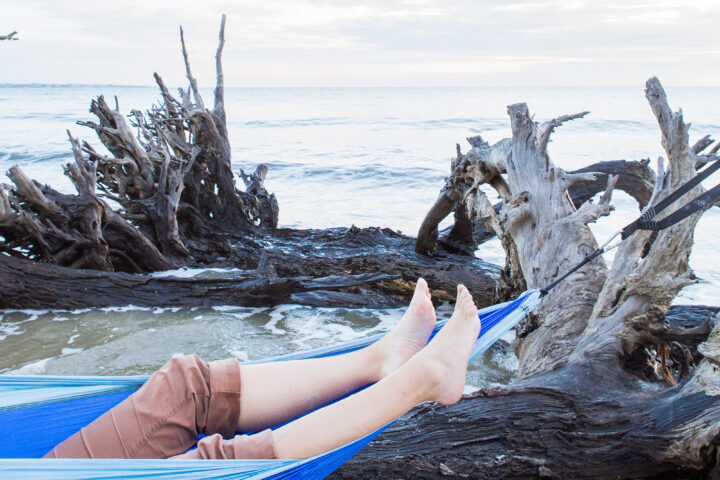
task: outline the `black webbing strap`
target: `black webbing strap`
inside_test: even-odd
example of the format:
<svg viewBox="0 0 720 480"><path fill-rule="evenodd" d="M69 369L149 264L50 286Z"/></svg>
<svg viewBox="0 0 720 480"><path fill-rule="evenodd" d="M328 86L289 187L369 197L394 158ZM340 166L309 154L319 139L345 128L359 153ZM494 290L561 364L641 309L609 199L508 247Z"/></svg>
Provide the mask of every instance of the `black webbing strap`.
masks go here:
<svg viewBox="0 0 720 480"><path fill-rule="evenodd" d="M648 230L657 231L662 230L684 219L694 213L717 201L720 196L720 185L716 186L685 205L672 214L662 220L657 222L652 220L655 216L703 181L720 168L720 160L716 160L693 178L666 197L656 205L647 209L639 218L622 229L621 238L624 240L637 230Z"/></svg>
<svg viewBox="0 0 720 480"><path fill-rule="evenodd" d="M548 291L556 286L564 280L573 273L600 255L606 250L602 247L597 249L591 253L585 256L583 260L563 275L557 278L551 283L542 289L540 291L542 297L546 295Z"/></svg>
<svg viewBox="0 0 720 480"><path fill-rule="evenodd" d="M660 221L652 220L655 216L703 181L720 168L720 159L715 161L656 205L649 208L636 220L611 237L605 244L589 254L580 262L564 274L545 287L540 290L542 298L552 289L576 271L597 257L620 244L618 243L608 248L610 241L618 235L624 240L637 230L644 230L659 231L669 227L688 217L692 214L705 208L720 199L720 184L700 195Z"/></svg>

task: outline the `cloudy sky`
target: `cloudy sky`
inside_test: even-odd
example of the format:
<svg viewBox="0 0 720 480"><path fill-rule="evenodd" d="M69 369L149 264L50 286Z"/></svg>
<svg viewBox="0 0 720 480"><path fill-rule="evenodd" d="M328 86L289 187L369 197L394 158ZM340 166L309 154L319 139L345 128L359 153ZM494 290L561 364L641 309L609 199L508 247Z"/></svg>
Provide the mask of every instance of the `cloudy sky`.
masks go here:
<svg viewBox="0 0 720 480"><path fill-rule="evenodd" d="M202 85L212 85L214 72L213 58L220 15L228 13L226 54L223 58L228 86L356 86L641 85L650 75L658 75L666 85L720 85L719 0L416 0L322 1L304 0L256 1L182 0L95 0L0 0L0 35L19 30L19 42L0 42L0 83L72 83L149 85L156 70L171 84L181 83L183 74L178 38L178 25L184 25L194 71Z"/></svg>

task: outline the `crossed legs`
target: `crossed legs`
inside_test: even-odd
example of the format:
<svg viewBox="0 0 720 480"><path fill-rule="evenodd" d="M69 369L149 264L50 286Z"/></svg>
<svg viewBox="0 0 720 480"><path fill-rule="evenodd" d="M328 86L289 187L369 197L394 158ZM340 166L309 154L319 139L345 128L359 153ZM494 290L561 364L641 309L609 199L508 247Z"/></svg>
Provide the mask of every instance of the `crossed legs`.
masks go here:
<svg viewBox="0 0 720 480"><path fill-rule="evenodd" d="M380 340L367 348L346 354L323 358L271 363L254 364L240 367L242 382L242 404L237 427L237 431L255 431L281 424L366 386L375 383L403 364L425 345L435 325L436 319L427 284L424 280L420 278L408 309L394 329Z"/></svg>
<svg viewBox="0 0 720 480"><path fill-rule="evenodd" d="M480 330L480 324L475 306L467 289L461 286L458 290L456 309L450 321L427 346L373 385L357 393L287 424L273 431L276 456L280 458L305 458L340 446L373 432L408 411L420 402L433 401L447 405L455 403L461 398L465 383L467 363Z"/></svg>
<svg viewBox="0 0 720 480"><path fill-rule="evenodd" d="M468 357L480 326L471 296L463 286L459 287L455 313L446 327L425 347L436 321L426 282L419 280L414 297L406 313L393 331L371 346L349 354L318 359L239 366L232 360L205 364L194 356L171 362L156 373L139 391L55 448L48 456L64 457L207 458L303 458L331 449L368 434L406 412L419 402L431 400L447 404L456 402L462 394ZM367 385L368 388L271 431L266 430L252 436L240 435L225 441L236 431L256 431L285 422ZM197 438L198 433L212 435L198 441L198 449L182 454Z"/></svg>

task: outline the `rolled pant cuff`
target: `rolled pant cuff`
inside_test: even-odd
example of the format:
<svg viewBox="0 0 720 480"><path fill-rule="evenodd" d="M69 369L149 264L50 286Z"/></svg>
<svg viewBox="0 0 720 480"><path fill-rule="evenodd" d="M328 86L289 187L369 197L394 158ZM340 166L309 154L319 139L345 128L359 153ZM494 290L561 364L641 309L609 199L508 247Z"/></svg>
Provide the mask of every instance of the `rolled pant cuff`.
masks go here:
<svg viewBox="0 0 720 480"><path fill-rule="evenodd" d="M250 435L238 435L231 439L225 440L217 434L202 438L198 443L197 448L171 458L178 459L270 459L276 458L273 433L269 428L258 433Z"/></svg>
<svg viewBox="0 0 720 480"><path fill-rule="evenodd" d="M210 434L218 433L225 438L230 438L235 435L240 412L241 379L239 362L235 358L217 361L209 362L209 378L210 399L207 411L207 417L203 433Z"/></svg>

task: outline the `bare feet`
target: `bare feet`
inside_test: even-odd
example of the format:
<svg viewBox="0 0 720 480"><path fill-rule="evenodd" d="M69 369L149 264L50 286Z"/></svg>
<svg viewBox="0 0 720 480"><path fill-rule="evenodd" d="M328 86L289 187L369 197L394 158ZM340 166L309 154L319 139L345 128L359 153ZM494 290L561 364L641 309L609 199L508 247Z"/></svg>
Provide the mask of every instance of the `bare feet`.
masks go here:
<svg viewBox="0 0 720 480"><path fill-rule="evenodd" d="M465 286L459 285L455 309L451 318L416 359L425 365L431 385L428 399L447 405L453 404L460 400L465 387L467 365L474 344L479 334L481 327L476 308L471 295Z"/></svg>
<svg viewBox="0 0 720 480"><path fill-rule="evenodd" d="M413 297L405 314L395 327L377 344L381 351L383 358L380 375L382 379L403 364L425 346L435 326L436 318L434 308L431 301L431 297L427 283L424 279L420 278L417 283Z"/></svg>

